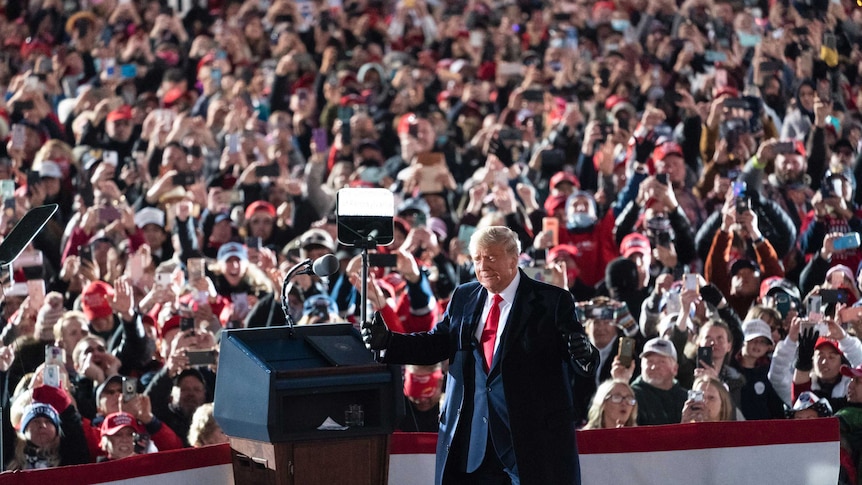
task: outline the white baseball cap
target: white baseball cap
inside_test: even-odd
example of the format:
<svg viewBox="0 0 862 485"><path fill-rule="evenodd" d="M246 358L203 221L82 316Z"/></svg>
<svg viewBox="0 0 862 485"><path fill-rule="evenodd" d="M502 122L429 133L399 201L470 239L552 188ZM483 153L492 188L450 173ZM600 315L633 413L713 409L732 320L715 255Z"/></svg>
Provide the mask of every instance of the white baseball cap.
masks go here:
<svg viewBox="0 0 862 485"><path fill-rule="evenodd" d="M654 353L673 358L671 359L677 360L677 352L673 343L669 340L661 338L654 338L646 342L641 353L642 358L646 356L650 353Z"/></svg>
<svg viewBox="0 0 862 485"><path fill-rule="evenodd" d="M744 336L744 341L747 342L759 337L763 337L769 340L771 344L774 344L771 327L762 319L752 319L744 322L742 328Z"/></svg>

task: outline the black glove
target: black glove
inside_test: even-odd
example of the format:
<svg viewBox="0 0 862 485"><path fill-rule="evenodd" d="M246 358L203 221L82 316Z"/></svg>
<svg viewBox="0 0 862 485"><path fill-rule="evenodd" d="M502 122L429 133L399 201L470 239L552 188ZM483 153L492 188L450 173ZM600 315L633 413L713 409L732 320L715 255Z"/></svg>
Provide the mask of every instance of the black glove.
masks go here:
<svg viewBox="0 0 862 485"><path fill-rule="evenodd" d="M572 333L568 335L568 340L567 344L569 353L572 359L587 371L592 371L591 364L598 359L598 352L584 333Z"/></svg>
<svg viewBox="0 0 862 485"><path fill-rule="evenodd" d="M710 283L700 288L700 294L704 301L711 304L712 306L717 308L721 302L724 297L722 293L714 284Z"/></svg>
<svg viewBox="0 0 862 485"><path fill-rule="evenodd" d="M819 332L815 331L813 326L800 331L798 338L798 344L797 355L795 365L795 369L802 371L811 371L813 368L813 359L816 342L819 336Z"/></svg>
<svg viewBox="0 0 862 485"><path fill-rule="evenodd" d="M498 157L505 167L512 166L513 162L512 150L505 145L499 138L499 136L495 136L489 143L489 154L492 154Z"/></svg>
<svg viewBox="0 0 862 485"><path fill-rule="evenodd" d="M376 311L373 316L372 321L363 323L361 327L361 333L363 341L368 349L373 351L384 350L388 347L392 333L386 325L379 311Z"/></svg>

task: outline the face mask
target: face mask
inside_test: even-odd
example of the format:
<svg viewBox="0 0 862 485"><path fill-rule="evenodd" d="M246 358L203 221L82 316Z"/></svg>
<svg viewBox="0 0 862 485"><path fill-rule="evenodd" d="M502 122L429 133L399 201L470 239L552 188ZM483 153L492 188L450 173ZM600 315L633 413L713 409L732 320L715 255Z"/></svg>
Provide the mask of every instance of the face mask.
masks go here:
<svg viewBox="0 0 862 485"><path fill-rule="evenodd" d="M753 47L759 44L762 38L759 35L742 32L737 32L739 42L742 47Z"/></svg>
<svg viewBox="0 0 862 485"><path fill-rule="evenodd" d="M568 228L576 230L579 229L585 229L589 228L594 225L596 221L596 217L590 215L586 213L574 213L569 215L568 220Z"/></svg>
<svg viewBox="0 0 862 485"><path fill-rule="evenodd" d="M611 26L614 31L621 32L625 32L631 25L629 19L611 19Z"/></svg>

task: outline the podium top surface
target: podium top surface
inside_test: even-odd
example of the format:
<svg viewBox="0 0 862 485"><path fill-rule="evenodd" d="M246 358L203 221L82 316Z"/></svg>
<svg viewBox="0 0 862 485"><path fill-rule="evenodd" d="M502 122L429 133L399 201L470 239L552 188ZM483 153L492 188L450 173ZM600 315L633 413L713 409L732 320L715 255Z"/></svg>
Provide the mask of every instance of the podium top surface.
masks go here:
<svg viewBox="0 0 862 485"><path fill-rule="evenodd" d="M339 324L322 324L294 327L292 334L289 327L276 327L232 330L227 332L227 339L243 350L246 356L256 361L258 365L278 374L316 369L376 366L381 365L376 363L371 352L366 349L357 331L348 322Z"/></svg>

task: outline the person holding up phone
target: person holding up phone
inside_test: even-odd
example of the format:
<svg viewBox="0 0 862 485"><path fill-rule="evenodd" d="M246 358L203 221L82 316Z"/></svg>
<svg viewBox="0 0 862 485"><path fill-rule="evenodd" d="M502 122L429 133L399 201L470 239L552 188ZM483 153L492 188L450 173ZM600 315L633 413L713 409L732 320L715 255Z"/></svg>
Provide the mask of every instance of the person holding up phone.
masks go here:
<svg viewBox="0 0 862 485"><path fill-rule="evenodd" d="M263 247L283 248L289 241L292 233L285 228L281 227L277 224L277 211L275 206L269 202L264 200L258 200L253 202L246 207L245 214L246 233L249 238L257 238L260 244L253 249L258 250Z"/></svg>
<svg viewBox="0 0 862 485"><path fill-rule="evenodd" d="M15 424L18 431L15 437L13 457L7 469L11 471L54 467L90 463L90 458L80 415L69 395L62 388L45 385L33 385L26 393L32 393L32 402L24 407L20 422Z"/></svg>
<svg viewBox="0 0 862 485"><path fill-rule="evenodd" d="M186 447L188 447L187 437L192 417L196 409L205 402L212 402L216 375L216 366L193 366L190 361L189 353L197 351L210 351L216 347L215 336L200 326L190 330L181 330L181 318L178 314L165 319L160 331L162 352L166 357L164 366L155 374L143 393L150 400L152 414L174 431Z"/></svg>
<svg viewBox="0 0 862 485"><path fill-rule="evenodd" d="M682 411L681 423L702 422L736 421L736 410L729 393L722 382L714 378L703 376L696 380L688 396Z"/></svg>
<svg viewBox="0 0 862 485"><path fill-rule="evenodd" d="M592 344L603 354L596 377L596 385L611 377L611 366L613 359L611 355L619 354L620 337L633 338L639 336L639 329L625 302L618 301L610 298L600 296L585 302L577 302L576 307L579 317L584 323L585 330Z"/></svg>
<svg viewBox="0 0 862 485"><path fill-rule="evenodd" d="M857 268L862 261L862 252L853 247L855 243L852 233L862 234L862 212L852 199L852 174L845 172L835 172L827 171L818 191L814 195L811 201L814 208L805 219L808 225L800 240L801 251L806 255L816 255L820 253L820 257L812 257L811 260L822 259L829 261L829 267L840 263L850 268ZM834 233L851 236L846 240L834 239L830 247L826 246L827 237Z"/></svg>
<svg viewBox="0 0 862 485"><path fill-rule="evenodd" d="M155 450L162 451L182 448L182 441L171 428L159 420L152 412L152 407L150 397L140 392L136 388L133 394L124 393L124 384L135 380L116 374L106 379L95 391L96 401L96 415L91 420L91 424L97 433L87 434L90 453L94 458L105 455L105 451L100 446L98 438L98 431L108 416L118 412L122 409L134 418L140 431L139 439L134 444L139 453L149 453Z"/></svg>
<svg viewBox="0 0 862 485"><path fill-rule="evenodd" d="M779 206L787 215L795 227L802 227L807 215L813 208L811 202L814 192L810 179L807 151L802 141L787 139L772 139L763 142L752 160L757 162L753 164L757 175L763 177L762 185L754 183L750 178L746 177L749 182L750 190L755 191L762 187L763 199L771 201ZM774 167L773 173L768 175L759 172L772 163ZM797 249L794 253L801 259ZM770 238L776 244L775 238Z"/></svg>
<svg viewBox="0 0 862 485"><path fill-rule="evenodd" d="M734 351L734 332L729 325L722 320L712 318L700 327L695 342L699 350L694 355L680 354L680 374L678 378L681 384L685 386L704 376L717 379L726 385L733 399L734 406L740 407L741 399L741 388L745 382L739 371L730 365Z"/></svg>
<svg viewBox="0 0 862 485"><path fill-rule="evenodd" d="M618 250L613 236L615 218L607 203L599 205L591 192L577 190L568 196L563 193L549 196L544 203L544 215L558 220L556 231L552 225L544 224L545 229L536 234L532 244L534 249L548 249L550 254L555 253L554 248L564 251L574 264L567 264L569 275L568 286L578 300L589 299L595 295L595 285L604 279L606 266L618 256ZM558 245L553 247L553 238L556 233Z"/></svg>
<svg viewBox="0 0 862 485"><path fill-rule="evenodd" d="M812 129L815 116L816 87L813 81L809 79L803 79L796 89L796 107L787 113L783 121L781 129L781 139L794 139L804 142L808 134Z"/></svg>
<svg viewBox="0 0 862 485"><path fill-rule="evenodd" d="M769 240L764 237L760 231L757 211L749 210L740 213L736 198L729 192L721 213L722 217L721 230L715 233L705 264L704 277L718 288L738 315L745 315L759 295L760 284L763 279L775 276L784 277L784 271L777 254ZM735 261L726 260L735 241L744 242L753 246L757 261L751 261L746 254Z"/></svg>

